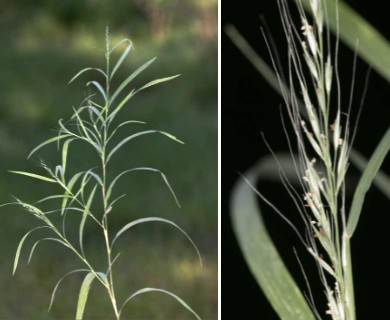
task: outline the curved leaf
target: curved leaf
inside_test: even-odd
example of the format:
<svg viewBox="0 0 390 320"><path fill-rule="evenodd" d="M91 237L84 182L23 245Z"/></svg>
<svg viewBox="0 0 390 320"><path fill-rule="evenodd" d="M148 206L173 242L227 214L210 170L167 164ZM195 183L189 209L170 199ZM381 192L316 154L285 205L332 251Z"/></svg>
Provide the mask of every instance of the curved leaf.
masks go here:
<svg viewBox="0 0 390 320"><path fill-rule="evenodd" d="M90 270L88 269L78 269L69 272L63 276L57 281L56 285L53 290L51 297L50 303L49 305L48 312L49 312L51 308L54 301L56 292L59 286L63 279L67 277L68 275L79 272L90 272Z"/></svg>
<svg viewBox="0 0 390 320"><path fill-rule="evenodd" d="M361 212L366 194L372 183L376 175L386 156L390 150L390 127L381 140L370 159L360 179L355 192L352 202L351 207L348 218L347 228L347 232L350 238L352 236L356 228Z"/></svg>
<svg viewBox="0 0 390 320"><path fill-rule="evenodd" d="M80 289L78 302L77 307L76 316L76 320L82 320L85 308L86 303L88 298L89 291L92 283L95 278L95 275L91 272L90 271L85 277Z"/></svg>
<svg viewBox="0 0 390 320"><path fill-rule="evenodd" d="M70 136L69 134L63 134L65 135L60 135L46 140L33 149L28 156L27 159L29 159L33 154L44 146L49 144L53 142L56 142L60 140Z"/></svg>
<svg viewBox="0 0 390 320"><path fill-rule="evenodd" d="M259 213L256 196L247 183L240 179L235 186L232 192L231 205L231 215L233 227L236 236L240 247L252 273L267 298L279 316L283 320L314 320L315 318L309 306L281 258L274 244L267 231L263 221ZM252 168L244 175L249 182L255 184L258 178L266 178L279 179L279 171L274 159L270 157L268 157L258 163L257 167ZM290 174L286 171L287 176L296 177L295 170L291 162L291 171L295 174ZM283 157L278 157L281 162Z"/></svg>
<svg viewBox="0 0 390 320"><path fill-rule="evenodd" d="M141 294L149 292L160 292L168 295L172 297L188 310L199 320L201 320L201 318L195 312L186 302L176 295L166 290L155 288L144 288L139 290L126 299L121 308L119 313L121 314L122 311L124 307L127 303L128 302L135 297Z"/></svg>
<svg viewBox="0 0 390 320"><path fill-rule="evenodd" d="M92 85L96 87L96 88L101 94L104 99L104 101L107 101L107 97L105 92L103 88L100 84L99 82L95 81L89 81L91 82L87 82L86 86L88 86L92 84Z"/></svg>
<svg viewBox="0 0 390 320"><path fill-rule="evenodd" d="M157 130L148 130L144 131L138 132L132 135L125 138L118 143L110 152L107 157L106 163L107 162L108 164L108 162L113 155L126 143L131 140L137 137L142 135L154 133L158 133L164 135L173 140L179 143L184 144L181 140L178 139L174 136L166 132Z"/></svg>
<svg viewBox="0 0 390 320"><path fill-rule="evenodd" d="M129 53L132 47L132 43L130 41L130 43L126 48L119 59L118 60L115 66L112 71L111 76L110 74L110 79L112 79L114 75L125 59Z"/></svg>
<svg viewBox="0 0 390 320"><path fill-rule="evenodd" d="M106 76L105 72L98 68L85 68L83 69L76 74L68 83L69 84L73 82L73 81L79 77L79 76L87 71L93 70L98 72L102 74L105 78Z"/></svg>
<svg viewBox="0 0 390 320"><path fill-rule="evenodd" d="M139 171L150 171L159 173L175 200L175 201L180 209L180 205L176 196L164 173L157 169L148 167L139 167L137 168L129 169L124 171L116 176L115 179L111 182L107 191L106 198L109 199L111 195L113 189L117 181L125 174L130 172Z"/></svg>
<svg viewBox="0 0 390 320"><path fill-rule="evenodd" d="M33 229L26 233L21 239L18 245L15 256L14 261L13 271L13 275L15 274L18 264L21 250L24 242L29 235L36 230L45 228L49 228L50 230L50 227L46 226L41 226Z"/></svg>
<svg viewBox="0 0 390 320"><path fill-rule="evenodd" d="M155 57L145 63L134 71L130 76L126 78L114 93L111 98L110 101L111 105L113 103L116 98L129 83L137 76L143 71L151 65L156 59L156 57Z"/></svg>
<svg viewBox="0 0 390 320"><path fill-rule="evenodd" d="M85 206L83 212L82 217L79 228L79 241L80 247L83 257L85 256L84 252L83 243L83 233L85 222L90 212L90 210L97 186L96 184L95 186L91 192L86 205Z"/></svg>
<svg viewBox="0 0 390 320"><path fill-rule="evenodd" d="M67 244L63 241L57 238L44 238L35 242L31 249L30 254L28 260L28 264L29 264L32 258L34 252L38 244L43 241L53 241L58 242L65 246L65 247L69 248L69 245Z"/></svg>
<svg viewBox="0 0 390 320"><path fill-rule="evenodd" d="M169 220L157 217L149 217L147 218L143 218L135 220L127 224L119 230L113 239L111 244L111 248L112 248L116 240L126 231L134 226L144 223L151 222L163 222L172 225L183 233L191 243L195 249L199 258L200 263L202 266L202 259L199 251L197 247L193 241L185 231L176 224L173 222Z"/></svg>
<svg viewBox="0 0 390 320"><path fill-rule="evenodd" d="M378 171L373 182L373 183L390 201L390 177L382 171ZM360 153L353 149L351 149L350 158L351 162L362 172L364 172L364 170L367 166L368 162Z"/></svg>
<svg viewBox="0 0 390 320"><path fill-rule="evenodd" d="M180 76L180 74L179 74L177 75L176 75L159 79L154 80L150 82L149 82L140 88L135 91L138 92L152 86L156 85L160 83L166 82L174 79Z"/></svg>

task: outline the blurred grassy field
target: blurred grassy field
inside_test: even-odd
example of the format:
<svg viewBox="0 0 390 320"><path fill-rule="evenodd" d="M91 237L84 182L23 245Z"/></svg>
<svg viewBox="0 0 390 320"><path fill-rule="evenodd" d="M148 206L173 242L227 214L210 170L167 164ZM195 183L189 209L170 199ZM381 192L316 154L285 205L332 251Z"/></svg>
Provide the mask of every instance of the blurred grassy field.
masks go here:
<svg viewBox="0 0 390 320"><path fill-rule="evenodd" d="M156 174L140 173L128 175L121 181L119 190L127 195L112 212L110 225L114 231L133 219L149 216L157 216L172 220L184 228L199 246L205 264L201 268L195 252L184 236L168 225L154 223L136 227L117 243L122 255L115 269L119 301L142 287L160 287L176 293L191 305L203 319L217 319L217 44L216 35L217 21L216 0L188 1L185 6L179 1L151 1L151 8L143 8L143 1L134 1L134 5L120 0L115 7L107 1L69 1L66 6L60 1L37 1L33 7L30 1L5 1L0 10L0 39L2 46L0 53L0 203L9 202L13 195L32 202L53 192L45 183L9 174L10 169L37 171L36 161L27 161L26 156L33 147L53 134L58 119L70 117L72 105L77 107L86 93L84 83L90 78L84 77L73 84L66 84L80 68L104 65L104 28L109 23L113 42L129 36L136 46L117 77L123 78L142 63L157 55L157 61L136 80L133 86L138 86L150 80L180 73L179 78L136 95L122 114L122 119L134 119L148 122L148 127L170 132L186 143L179 145L158 136L144 136L128 145L112 162L113 171L138 166L149 166L161 169L167 175L183 208L178 208L160 178ZM82 276L77 275L67 278L57 292L57 298L50 313L47 309L55 283L63 274L82 266L71 253L52 243L44 243L38 247L30 265L26 264L31 245L39 238L37 233L28 240L22 253L21 263L16 275L12 278L12 267L15 251L20 237L38 223L29 214L15 207L2 207L0 213L0 319L73 319ZM125 319L193 319L190 313L168 296L150 292L133 300L127 305L124 315ZM105 292L95 282L86 311L86 319L112 319L112 313ZM98 265L105 260L101 237L91 225L86 225L85 237L86 251ZM74 170L93 163L93 157L81 146L75 146L71 159ZM48 148L38 155L54 167L59 159L54 149ZM68 222L69 235L77 242L77 230L72 230L72 223L78 224L78 220L70 218ZM161 14L158 20L153 14L153 9Z"/></svg>

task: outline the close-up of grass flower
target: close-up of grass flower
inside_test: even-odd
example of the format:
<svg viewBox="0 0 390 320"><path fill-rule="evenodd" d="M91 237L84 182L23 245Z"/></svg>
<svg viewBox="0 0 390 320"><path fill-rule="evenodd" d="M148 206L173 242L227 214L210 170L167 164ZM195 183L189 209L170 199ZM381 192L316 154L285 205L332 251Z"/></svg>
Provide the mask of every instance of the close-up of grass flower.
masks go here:
<svg viewBox="0 0 390 320"><path fill-rule="evenodd" d="M390 136L389 121L384 121L381 138L377 142L366 136L376 146L367 160L355 148L354 142L361 137L360 118L367 102L366 96L369 89L369 69L361 79L357 79L357 55L367 61L383 78L388 79L389 72L383 69L387 62L379 64L377 59L388 60L389 45L372 27L342 1L300 0L294 1L278 0L276 8L279 14L282 33L276 37L268 27L263 16L259 36L270 56L269 64L259 56L234 24L226 25L225 32L229 39L282 97L283 101L279 109L280 122L278 136L284 139L287 148L282 151L280 143L275 145L271 136L272 125L260 127L258 135L269 155L263 157L243 173L231 190L229 202L232 228L239 247L252 275L274 312L269 311L269 319L360 319L364 302L360 284L362 266L355 267L353 239L362 213L366 209L364 205L368 190L374 185L388 197L389 177L380 170L390 149ZM290 234L288 242L279 240L281 236L275 224L270 222L269 214L275 215L285 224ZM353 58L348 71L343 58L340 41L344 42L353 50ZM261 180L280 181L284 191L272 187L268 190ZM270 117L268 108L258 105L260 117ZM351 165L361 171L360 177L354 181L350 178L357 175ZM277 49L281 41L285 42L285 52ZM276 196L269 191L274 189L282 195ZM289 198L289 205L282 203L282 199ZM344 76L349 73L349 84ZM356 81L362 86L358 91Z"/></svg>

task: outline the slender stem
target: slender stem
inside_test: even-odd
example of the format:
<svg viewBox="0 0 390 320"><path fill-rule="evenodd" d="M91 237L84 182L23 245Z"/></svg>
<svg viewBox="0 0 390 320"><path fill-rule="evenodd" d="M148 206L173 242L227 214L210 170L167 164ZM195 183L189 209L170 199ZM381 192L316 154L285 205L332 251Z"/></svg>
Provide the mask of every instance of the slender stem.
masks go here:
<svg viewBox="0 0 390 320"><path fill-rule="evenodd" d="M102 220L103 230L107 254L108 272L108 288L107 288L114 311L116 319L119 320L120 318L120 314L117 305L114 287L114 282L113 278L112 265L111 249L108 228L108 201L106 192L107 176L106 149L108 141L108 130L106 123L109 116L110 98L109 94L110 88L110 47L108 27L107 26L106 33L106 102L104 116L104 122L102 125L103 130L102 145L101 159L102 171L102 189L103 211L103 216Z"/></svg>
<svg viewBox="0 0 390 320"><path fill-rule="evenodd" d="M343 236L344 248L344 261L345 283L345 299L346 299L345 303L347 307L347 320L356 320L355 307L354 290L353 277L352 266L351 251L350 238L345 232Z"/></svg>

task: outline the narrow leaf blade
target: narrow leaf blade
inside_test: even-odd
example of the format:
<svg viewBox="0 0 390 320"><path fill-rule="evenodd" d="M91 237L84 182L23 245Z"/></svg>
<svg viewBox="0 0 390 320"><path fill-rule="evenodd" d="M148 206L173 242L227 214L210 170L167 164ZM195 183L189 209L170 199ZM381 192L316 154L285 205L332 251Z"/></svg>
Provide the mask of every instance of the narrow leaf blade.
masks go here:
<svg viewBox="0 0 390 320"><path fill-rule="evenodd" d="M147 134L158 133L164 135L169 138L179 143L184 144L181 140L178 139L174 136L166 132L157 130L148 130L144 131L138 132L121 140L110 152L107 157L107 163L116 152L125 144L129 141L137 137Z"/></svg>
<svg viewBox="0 0 390 320"><path fill-rule="evenodd" d="M143 71L151 65L156 59L157 58L153 58L145 63L133 72L130 76L125 79L112 96L110 102L113 103L116 98L129 83L137 76Z"/></svg>
<svg viewBox="0 0 390 320"><path fill-rule="evenodd" d="M44 146L49 144L60 140L70 136L69 134L63 134L65 135L60 135L47 140L43 142L33 149L30 153L27 158L29 159L33 154Z"/></svg>
<svg viewBox="0 0 390 320"><path fill-rule="evenodd" d="M172 297L177 301L189 311L197 318L195 319L201 320L200 316L182 299L176 295L169 291L163 289L155 288L144 288L139 290L132 295L128 298L125 301L120 310L120 314L122 311L124 306L132 299L139 295L150 292L160 292L168 295Z"/></svg>
<svg viewBox="0 0 390 320"><path fill-rule="evenodd" d="M386 156L390 150L390 128L389 128L379 143L373 154L370 159L360 179L354 194L351 207L349 214L347 226L347 232L350 237L352 236L357 226L358 221L361 213L364 201L366 194L370 187L376 175Z"/></svg>
<svg viewBox="0 0 390 320"><path fill-rule="evenodd" d="M111 76L110 74L110 79L112 79L114 75L121 65L129 53L132 47L132 43L130 41L130 43L126 48L119 59L118 60L115 66L112 71Z"/></svg>
<svg viewBox="0 0 390 320"><path fill-rule="evenodd" d="M200 252L195 244L188 234L181 228L176 224L173 222L169 220L157 217L149 217L147 218L143 218L135 220L127 224L119 230L115 236L112 241L111 247L112 247L117 239L125 232L131 228L135 226L143 223L152 222L161 222L169 224L173 226L183 233L190 242L196 251L201 265L202 265L202 259L200 253Z"/></svg>
<svg viewBox="0 0 390 320"><path fill-rule="evenodd" d="M18 245L15 256L14 260L13 271L13 275L15 274L18 264L21 251L23 245L26 239L30 234L36 230L44 228L50 228L47 226L40 226L42 227L37 227L31 230L24 235L21 239Z"/></svg>
<svg viewBox="0 0 390 320"><path fill-rule="evenodd" d="M180 76L180 74L172 76L163 78L162 78L154 80L146 84L137 90L138 91L140 91L152 86L165 82L172 80Z"/></svg>
<svg viewBox="0 0 390 320"><path fill-rule="evenodd" d="M89 71L93 70L98 72L102 74L105 78L106 76L105 72L98 68L85 68L83 69L76 74L68 83L69 84L71 83L76 79L82 74L88 71Z"/></svg>
<svg viewBox="0 0 390 320"><path fill-rule="evenodd" d="M95 186L91 192L86 205L83 211L83 213L79 228L79 242L81 251L83 256L84 256L83 239L83 233L86 220L90 211L90 210L97 186L96 184Z"/></svg>
<svg viewBox="0 0 390 320"><path fill-rule="evenodd" d="M57 281L56 285L53 290L52 293L50 302L48 310L48 312L50 311L54 301L56 292L60 284L64 279L65 278L70 275L74 273L81 272L90 272L90 270L88 269L78 269L69 272L63 276Z"/></svg>
<svg viewBox="0 0 390 320"><path fill-rule="evenodd" d="M23 175L40 180L53 183L57 183L57 181L51 178L48 178L48 177L36 174L22 171L16 171L10 170L9 172L21 175Z"/></svg>
<svg viewBox="0 0 390 320"><path fill-rule="evenodd" d="M85 277L80 289L78 302L77 307L76 316L76 320L82 320L83 318L85 308L91 286L92 283L95 278L95 275L91 272L90 272Z"/></svg>
<svg viewBox="0 0 390 320"><path fill-rule="evenodd" d="M259 210L255 193L251 189L246 182L240 179L233 190L231 201L231 217L234 231L241 249L251 271L256 280L274 309L281 319L311 320L315 319L313 313L280 256L275 246L266 229L264 222L259 214ZM279 179L279 172L277 166L269 161L260 161L258 167L253 168L244 175L250 183L255 184L257 180L260 176L275 179Z"/></svg>

